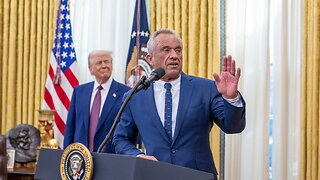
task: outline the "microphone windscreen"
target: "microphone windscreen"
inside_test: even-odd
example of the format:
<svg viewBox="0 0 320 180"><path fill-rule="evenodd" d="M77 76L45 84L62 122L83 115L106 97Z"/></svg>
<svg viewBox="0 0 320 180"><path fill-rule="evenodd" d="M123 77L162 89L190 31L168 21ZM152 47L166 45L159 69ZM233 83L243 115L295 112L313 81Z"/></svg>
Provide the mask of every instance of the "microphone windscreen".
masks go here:
<svg viewBox="0 0 320 180"><path fill-rule="evenodd" d="M165 75L165 70L162 68L158 68L154 70L153 73L155 74L156 78L155 80L158 80Z"/></svg>

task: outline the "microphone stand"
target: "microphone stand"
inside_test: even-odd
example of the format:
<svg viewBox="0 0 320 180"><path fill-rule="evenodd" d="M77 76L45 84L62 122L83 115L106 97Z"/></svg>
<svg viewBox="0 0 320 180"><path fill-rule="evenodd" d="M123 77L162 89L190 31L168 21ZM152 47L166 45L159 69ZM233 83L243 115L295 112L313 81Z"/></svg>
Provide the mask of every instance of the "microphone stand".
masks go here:
<svg viewBox="0 0 320 180"><path fill-rule="evenodd" d="M101 153L104 149L106 145L113 137L113 135L115 131L116 127L120 121L121 114L123 113L124 109L131 98L134 94L141 90L145 83L146 77L147 76L142 76L140 80L138 82L131 90L131 91L128 96L127 95L119 110L110 130L103 141L99 147L97 151L97 153ZM141 85L143 86L140 86Z"/></svg>

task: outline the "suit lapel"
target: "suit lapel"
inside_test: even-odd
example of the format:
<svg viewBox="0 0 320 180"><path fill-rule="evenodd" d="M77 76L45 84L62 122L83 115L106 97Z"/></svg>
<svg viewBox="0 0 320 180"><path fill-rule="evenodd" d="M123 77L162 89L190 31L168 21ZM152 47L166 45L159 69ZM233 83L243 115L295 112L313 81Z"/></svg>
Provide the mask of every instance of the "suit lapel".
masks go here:
<svg viewBox="0 0 320 180"><path fill-rule="evenodd" d="M191 99L193 99L189 97L192 97L193 85L190 81L190 77L189 77L184 74L182 74L181 77L180 94L178 107L176 121L176 125L173 139L172 146L179 134L181 128L185 120L185 118L186 114L187 114Z"/></svg>
<svg viewBox="0 0 320 180"><path fill-rule="evenodd" d="M115 103L117 98L120 98L118 94L117 93L118 89L118 85L113 79L108 93L105 101L103 107L99 120L96 131L97 133L99 130L103 125L105 121L106 121L110 114L112 107L113 109L114 103Z"/></svg>
<svg viewBox="0 0 320 180"><path fill-rule="evenodd" d="M84 105L85 107L83 108L89 112L85 113L86 115L86 117L84 117L84 125L87 133L88 131L89 133L89 129L90 113L90 107L91 99L94 83L95 82L92 82L90 83L86 86L84 86L84 90L82 94L82 96L84 100Z"/></svg>
<svg viewBox="0 0 320 180"><path fill-rule="evenodd" d="M168 136L162 124L157 110L155 101L154 96L154 90L153 83L149 89L145 91L146 93L145 95L147 99L150 99L151 101L152 106L149 107L148 116L152 117L150 118L156 127L159 131L162 137L169 143L170 143L169 137Z"/></svg>

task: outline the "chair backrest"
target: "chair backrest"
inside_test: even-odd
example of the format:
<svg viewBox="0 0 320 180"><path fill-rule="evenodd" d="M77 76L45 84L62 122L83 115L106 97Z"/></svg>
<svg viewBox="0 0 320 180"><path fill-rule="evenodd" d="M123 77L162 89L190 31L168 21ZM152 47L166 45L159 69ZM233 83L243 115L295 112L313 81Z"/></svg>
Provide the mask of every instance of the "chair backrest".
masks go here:
<svg viewBox="0 0 320 180"><path fill-rule="evenodd" d="M2 135L0 135L0 180L7 180L7 159L6 142L6 136Z"/></svg>

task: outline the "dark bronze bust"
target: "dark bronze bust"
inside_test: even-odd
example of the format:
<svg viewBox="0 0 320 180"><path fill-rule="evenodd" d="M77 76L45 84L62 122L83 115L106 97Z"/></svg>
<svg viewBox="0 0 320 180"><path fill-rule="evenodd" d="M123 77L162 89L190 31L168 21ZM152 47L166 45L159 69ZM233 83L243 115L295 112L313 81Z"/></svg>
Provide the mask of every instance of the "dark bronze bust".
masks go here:
<svg viewBox="0 0 320 180"><path fill-rule="evenodd" d="M31 125L26 124L22 124L16 126L8 131L7 135L7 149L13 149L16 151L15 154L15 161L23 163L27 162L31 162L36 160L37 150L37 148L40 144L40 133L38 129Z"/></svg>

